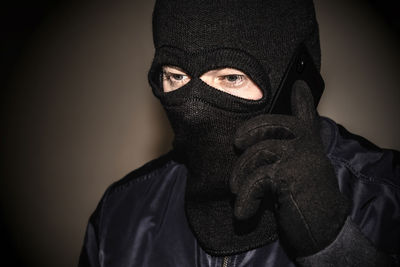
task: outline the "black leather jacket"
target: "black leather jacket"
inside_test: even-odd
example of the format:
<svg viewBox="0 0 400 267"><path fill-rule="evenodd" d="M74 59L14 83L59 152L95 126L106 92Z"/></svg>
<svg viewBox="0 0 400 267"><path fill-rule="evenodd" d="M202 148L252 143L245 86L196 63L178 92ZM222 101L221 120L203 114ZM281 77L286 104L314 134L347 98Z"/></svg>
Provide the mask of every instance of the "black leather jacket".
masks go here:
<svg viewBox="0 0 400 267"><path fill-rule="evenodd" d="M280 245L279 240L269 245L240 254L227 257L214 257L207 254L200 248L187 223L184 211L184 194L187 170L185 166L176 162L168 154L132 172L109 187L89 221L80 259L79 266L125 267L132 266L241 266L295 266L294 262L289 259ZM327 250L328 259L323 254L310 257L300 264L306 266L378 266L374 259L378 254L391 259L390 264L384 261L389 266L397 266L400 252L400 176L399 153L395 151L380 149L359 136L353 135L327 118L321 118L321 133L328 157L331 161L337 175L341 192L352 201L352 209L346 224L349 230L344 230L342 236L351 236L338 238ZM353 253L341 253L347 247L363 247L346 243L354 244L364 238L372 246L372 250L363 250ZM343 257L348 259L340 261L335 260ZM360 232L361 238L353 237Z"/></svg>

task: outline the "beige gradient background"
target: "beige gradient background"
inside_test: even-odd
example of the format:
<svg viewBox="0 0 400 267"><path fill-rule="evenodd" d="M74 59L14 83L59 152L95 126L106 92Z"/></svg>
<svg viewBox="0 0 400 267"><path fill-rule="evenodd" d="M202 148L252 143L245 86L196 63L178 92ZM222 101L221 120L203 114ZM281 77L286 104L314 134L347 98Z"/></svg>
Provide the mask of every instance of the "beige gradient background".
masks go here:
<svg viewBox="0 0 400 267"><path fill-rule="evenodd" d="M1 204L6 230L9 234L17 254L27 266L76 266L88 218L108 185L139 166L169 150L172 134L159 103L153 96L147 82L147 73L153 54L151 30L151 16L153 1L134 1L118 0L69 4L56 9L37 29L18 63L18 67L10 81L9 92L2 101L6 116L2 141L3 161L4 165L0 187ZM361 1L336 1L317 0L316 7L320 25L322 54L322 73L326 83L326 89L319 107L320 113L334 119L352 131L365 137L382 147L400 149L399 104L400 97L399 48L399 37L375 11Z"/></svg>

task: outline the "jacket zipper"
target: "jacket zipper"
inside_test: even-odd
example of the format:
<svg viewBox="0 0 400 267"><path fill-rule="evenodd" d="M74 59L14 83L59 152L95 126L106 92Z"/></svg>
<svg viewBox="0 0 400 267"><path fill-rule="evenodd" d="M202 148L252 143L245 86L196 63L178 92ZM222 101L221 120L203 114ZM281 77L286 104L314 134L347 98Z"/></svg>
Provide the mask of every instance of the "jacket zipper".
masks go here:
<svg viewBox="0 0 400 267"><path fill-rule="evenodd" d="M229 259L226 255L223 259L223 262L222 267L228 267L228 263Z"/></svg>

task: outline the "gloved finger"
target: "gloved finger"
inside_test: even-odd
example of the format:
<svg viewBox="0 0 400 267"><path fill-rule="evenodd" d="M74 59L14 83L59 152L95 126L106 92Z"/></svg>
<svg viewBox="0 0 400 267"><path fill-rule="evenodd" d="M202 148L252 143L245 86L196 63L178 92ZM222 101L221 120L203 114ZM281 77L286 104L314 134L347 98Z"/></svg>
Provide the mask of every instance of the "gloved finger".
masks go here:
<svg viewBox="0 0 400 267"><path fill-rule="evenodd" d="M235 134L234 143L235 147L240 150L244 150L253 145L263 140L271 139L282 140L288 140L296 138L299 134L296 132L302 127L300 122L296 117L292 116L272 114L265 114L253 118L247 121L238 128Z"/></svg>
<svg viewBox="0 0 400 267"><path fill-rule="evenodd" d="M234 216L239 220L245 220L255 215L259 209L261 201L266 197L270 197L271 200L275 199L278 191L279 190L278 185L271 177L273 177L273 172L274 168L270 168L270 166L264 166L257 169L246 179L244 183L240 188L235 200L234 207Z"/></svg>
<svg viewBox="0 0 400 267"><path fill-rule="evenodd" d="M312 127L316 116L316 110L314 105L314 101L311 90L306 82L302 80L297 80L293 85L291 99L291 106L293 115L301 120L306 123L307 127Z"/></svg>
<svg viewBox="0 0 400 267"><path fill-rule="evenodd" d="M236 194L241 186L243 181L246 180L248 175L261 166L269 165L274 163L280 159L283 152L287 149L288 141L286 140L265 140L254 145L246 150L238 159L235 163L230 180L230 188L232 193Z"/></svg>

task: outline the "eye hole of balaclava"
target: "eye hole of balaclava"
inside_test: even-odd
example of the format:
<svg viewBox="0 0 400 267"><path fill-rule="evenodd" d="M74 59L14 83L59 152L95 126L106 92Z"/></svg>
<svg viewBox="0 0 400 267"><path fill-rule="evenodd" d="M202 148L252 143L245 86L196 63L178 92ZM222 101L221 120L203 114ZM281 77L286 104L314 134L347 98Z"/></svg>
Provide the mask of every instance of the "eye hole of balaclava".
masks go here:
<svg viewBox="0 0 400 267"><path fill-rule="evenodd" d="M261 99L263 95L262 91L248 75L238 69L232 68L220 68L218 69L210 70L201 75L200 79L209 86L231 95L250 100L257 100ZM177 90L190 82L192 78L182 69L176 66L162 66L162 83L163 91L166 93Z"/></svg>

